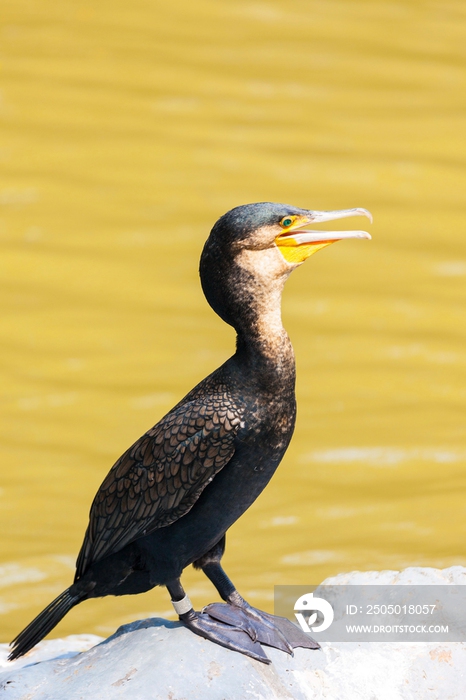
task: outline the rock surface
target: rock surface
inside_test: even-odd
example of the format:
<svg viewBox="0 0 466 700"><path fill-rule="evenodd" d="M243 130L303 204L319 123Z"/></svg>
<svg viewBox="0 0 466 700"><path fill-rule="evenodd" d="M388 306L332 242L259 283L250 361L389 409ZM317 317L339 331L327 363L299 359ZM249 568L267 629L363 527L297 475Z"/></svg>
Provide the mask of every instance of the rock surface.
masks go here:
<svg viewBox="0 0 466 700"><path fill-rule="evenodd" d="M177 623L159 619L148 619L124 626L106 641L88 634L43 642L22 659L12 663L6 662L7 645L0 645L0 696L6 700L110 700L118 699L149 700L246 700L443 700L463 700L466 696L466 643L325 643L320 651L297 649L293 658L282 652L266 648L273 663L268 666L199 638ZM403 572L388 571L345 574L326 580L324 584L351 583L425 583L466 583L466 568L452 567L442 571L431 569L408 569Z"/></svg>

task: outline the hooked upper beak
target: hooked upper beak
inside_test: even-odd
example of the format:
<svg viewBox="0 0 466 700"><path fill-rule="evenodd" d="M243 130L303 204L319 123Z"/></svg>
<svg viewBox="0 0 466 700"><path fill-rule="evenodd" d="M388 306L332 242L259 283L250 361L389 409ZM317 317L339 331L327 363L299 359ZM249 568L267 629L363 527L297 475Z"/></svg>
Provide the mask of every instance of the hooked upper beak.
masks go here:
<svg viewBox="0 0 466 700"><path fill-rule="evenodd" d="M284 229L275 239L275 243L286 261L294 265L298 265L319 250L330 245L336 241L349 238L355 238L372 239L368 232L359 230L343 231L320 231L304 228L314 222L322 222L354 216L366 216L372 223L372 216L368 210L360 208L329 211L310 211L306 214L294 217L292 223Z"/></svg>
<svg viewBox="0 0 466 700"><path fill-rule="evenodd" d="M311 223L318 223L355 216L366 216L372 222L372 215L368 210L361 208L330 211L310 211L308 216L300 217L278 237L277 243L287 244L285 242L288 237L295 241L295 245L308 244L316 244L350 238L360 238L371 239L371 235L368 232L360 230L340 231L325 231L307 230L304 227Z"/></svg>

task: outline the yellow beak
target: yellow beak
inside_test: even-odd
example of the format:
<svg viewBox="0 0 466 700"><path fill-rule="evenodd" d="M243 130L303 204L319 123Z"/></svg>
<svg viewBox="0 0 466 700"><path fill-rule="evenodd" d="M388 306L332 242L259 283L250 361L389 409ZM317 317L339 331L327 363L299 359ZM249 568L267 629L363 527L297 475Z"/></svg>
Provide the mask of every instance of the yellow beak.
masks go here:
<svg viewBox="0 0 466 700"><path fill-rule="evenodd" d="M355 216L366 216L372 223L372 215L368 210L360 208L343 210L329 211L309 211L307 215L296 217L290 226L286 227L277 237L275 241L283 256L288 262L296 264L302 263L312 254L336 241L349 238L358 238L371 239L370 233L361 230L341 231L323 231L311 230L304 228L310 224Z"/></svg>

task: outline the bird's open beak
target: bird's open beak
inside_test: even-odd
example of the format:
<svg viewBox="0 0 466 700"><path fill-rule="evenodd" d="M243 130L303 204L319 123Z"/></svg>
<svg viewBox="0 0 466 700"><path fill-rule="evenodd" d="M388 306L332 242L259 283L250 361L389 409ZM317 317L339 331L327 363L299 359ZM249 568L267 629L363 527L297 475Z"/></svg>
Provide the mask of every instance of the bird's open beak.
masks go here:
<svg viewBox="0 0 466 700"><path fill-rule="evenodd" d="M343 210L329 211L310 211L307 215L295 217L293 222L278 235L275 241L285 259L291 263L301 263L318 250L340 240L350 238L359 238L372 239L368 232L359 230L343 231L318 231L305 228L310 224L317 223L354 216L366 216L372 223L372 216L368 210L360 208Z"/></svg>

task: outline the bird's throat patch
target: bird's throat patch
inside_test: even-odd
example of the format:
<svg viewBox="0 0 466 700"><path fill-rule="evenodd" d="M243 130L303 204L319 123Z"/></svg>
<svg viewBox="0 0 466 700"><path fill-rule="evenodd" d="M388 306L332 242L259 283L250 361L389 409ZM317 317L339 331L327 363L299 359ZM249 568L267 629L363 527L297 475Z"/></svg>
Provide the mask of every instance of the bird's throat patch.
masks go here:
<svg viewBox="0 0 466 700"><path fill-rule="evenodd" d="M335 241L321 241L313 243L307 243L299 244L297 240L291 235L284 236L282 234L275 239L275 242L281 253L286 261L293 264L298 264L303 263L306 259L319 250L333 243Z"/></svg>

